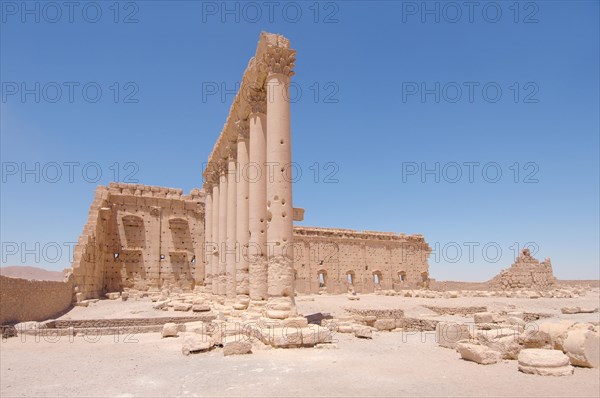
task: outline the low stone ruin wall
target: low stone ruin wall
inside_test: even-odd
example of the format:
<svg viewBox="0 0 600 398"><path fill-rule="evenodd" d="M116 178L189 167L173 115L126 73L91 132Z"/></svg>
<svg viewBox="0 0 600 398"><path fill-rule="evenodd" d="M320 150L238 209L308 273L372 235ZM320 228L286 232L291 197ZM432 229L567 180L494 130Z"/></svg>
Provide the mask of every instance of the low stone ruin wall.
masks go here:
<svg viewBox="0 0 600 398"><path fill-rule="evenodd" d="M55 317L70 308L72 302L73 290L73 285L71 281L67 282L45 281L36 281L0 276L0 324L12 324L27 321L42 321Z"/></svg>

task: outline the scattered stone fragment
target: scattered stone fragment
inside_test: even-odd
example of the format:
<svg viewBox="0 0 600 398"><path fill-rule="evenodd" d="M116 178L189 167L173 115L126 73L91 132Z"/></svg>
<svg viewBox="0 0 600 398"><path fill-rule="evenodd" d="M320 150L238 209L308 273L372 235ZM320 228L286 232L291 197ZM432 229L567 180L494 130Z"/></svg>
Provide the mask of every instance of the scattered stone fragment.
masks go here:
<svg viewBox="0 0 600 398"><path fill-rule="evenodd" d="M462 342L456 343L456 350L460 353L462 358L466 360L475 362L484 365L498 363L501 359L501 353L497 351L491 349L485 346Z"/></svg>
<svg viewBox="0 0 600 398"><path fill-rule="evenodd" d="M184 355L188 355L192 353L207 351L214 347L214 343L211 338L205 335L201 335L196 333L186 333L183 337L182 352Z"/></svg>
<svg viewBox="0 0 600 398"><path fill-rule="evenodd" d="M175 303L173 306L174 311L188 311L192 308L192 304L188 303Z"/></svg>
<svg viewBox="0 0 600 398"><path fill-rule="evenodd" d="M368 339L372 339L372 331L370 328L366 327L360 327L362 328L358 328L354 331L355 337L359 338Z"/></svg>
<svg viewBox="0 0 600 398"><path fill-rule="evenodd" d="M396 328L396 320L392 318L381 318L383 319L378 319L374 322L374 326L377 330L382 331L388 331L392 330Z"/></svg>
<svg viewBox="0 0 600 398"><path fill-rule="evenodd" d="M564 353L567 355L572 365L584 367L594 367L596 368L600 366L600 336L598 332L581 328L568 330L566 337L563 341L562 345Z"/></svg>
<svg viewBox="0 0 600 398"><path fill-rule="evenodd" d="M436 325L436 340L439 345L443 347L450 348L455 348L457 342L463 340L469 340L471 336L468 325L455 323L449 323L441 322Z"/></svg>
<svg viewBox="0 0 600 398"><path fill-rule="evenodd" d="M173 323L167 323L163 325L162 333L162 337L177 337L178 333L178 328L177 324Z"/></svg>
<svg viewBox="0 0 600 398"><path fill-rule="evenodd" d="M193 312L207 312L211 310L210 306L208 304L204 303L200 304L193 304L191 309L192 309Z"/></svg>
<svg viewBox="0 0 600 398"><path fill-rule="evenodd" d="M223 352L224 356L249 354L252 353L252 343L248 341L231 341L233 342L228 342L224 344L223 348Z"/></svg>

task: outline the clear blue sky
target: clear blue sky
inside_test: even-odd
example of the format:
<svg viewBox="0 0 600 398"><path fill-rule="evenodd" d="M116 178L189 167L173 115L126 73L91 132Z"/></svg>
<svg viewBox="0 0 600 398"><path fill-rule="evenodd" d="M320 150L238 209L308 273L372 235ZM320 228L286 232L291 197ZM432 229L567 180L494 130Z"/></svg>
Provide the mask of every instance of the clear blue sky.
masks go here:
<svg viewBox="0 0 600 398"><path fill-rule="evenodd" d="M470 9L462 3L428 2L424 10L419 2L277 2L271 12L265 3L221 2L180 1L92 2L81 2L71 10L60 3L2 1L0 71L2 84L1 123L2 186L1 203L2 265L30 264L57 270L70 266L66 248L81 234L96 185L104 185L113 179L189 189L202 186L201 171L228 114L233 91L255 49L261 30L287 35L297 52L295 87L302 94L292 105L293 157L303 171L294 188L294 206L307 209L303 225L350 228L423 234L435 251L430 260L431 277L444 280L487 280L512 263L516 246L534 242L539 260L550 256L558 278L599 278L599 3L595 1L482 2ZM20 261L23 247L34 251L37 241L41 258L29 253ZM64 247L61 257L55 253L56 245ZM440 171L422 175L422 169L436 169ZM13 243L24 244L15 255ZM94 102L98 87L103 96Z"/></svg>

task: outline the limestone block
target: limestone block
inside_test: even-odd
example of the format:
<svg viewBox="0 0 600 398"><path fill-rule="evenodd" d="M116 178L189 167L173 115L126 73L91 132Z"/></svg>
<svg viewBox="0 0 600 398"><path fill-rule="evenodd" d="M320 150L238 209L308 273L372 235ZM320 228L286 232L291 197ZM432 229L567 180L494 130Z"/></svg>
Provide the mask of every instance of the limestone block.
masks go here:
<svg viewBox="0 0 600 398"><path fill-rule="evenodd" d="M567 332L577 322L566 320L564 320L557 323L549 322L545 322L541 324L539 330L548 333L550 336L552 344L554 349L562 350L563 348L562 344Z"/></svg>
<svg viewBox="0 0 600 398"><path fill-rule="evenodd" d="M303 328L308 326L308 322L307 318L303 317L290 317L292 318L287 318L282 321L281 325L285 327L294 327Z"/></svg>
<svg viewBox="0 0 600 398"><path fill-rule="evenodd" d="M193 312L207 312L211 310L210 306L208 304L204 303L202 304L193 304L191 309L192 309Z"/></svg>
<svg viewBox="0 0 600 398"><path fill-rule="evenodd" d="M252 353L252 343L248 341L241 341L240 340L236 341L226 342L223 347L223 352L224 356L249 354Z"/></svg>
<svg viewBox="0 0 600 398"><path fill-rule="evenodd" d="M360 327L362 328L357 328L354 333L356 338L371 339L372 339L372 332L371 328L365 327Z"/></svg>
<svg viewBox="0 0 600 398"><path fill-rule="evenodd" d="M552 340L550 334L544 331L540 330L527 330L518 336L519 344L526 348L539 348L552 349Z"/></svg>
<svg viewBox="0 0 600 398"><path fill-rule="evenodd" d="M569 363L569 358L559 350L535 349L523 349L518 356L518 368L520 372L548 376L560 376L571 375L573 372L573 368Z"/></svg>
<svg viewBox="0 0 600 398"><path fill-rule="evenodd" d="M564 314L576 314L580 312L580 307L564 307L562 308L561 309L561 313Z"/></svg>
<svg viewBox="0 0 600 398"><path fill-rule="evenodd" d="M316 325L312 325L300 329L302 340L302 346L313 346L317 344L332 343L332 332L327 328Z"/></svg>
<svg viewBox="0 0 600 398"><path fill-rule="evenodd" d="M154 309L158 309L158 310L162 309L166 307L168 303L168 301L157 301L153 306Z"/></svg>
<svg viewBox="0 0 600 398"><path fill-rule="evenodd" d="M182 331L190 333L190 332L197 333L205 333L207 330L207 328L203 321L196 321L194 322L188 322L184 323Z"/></svg>
<svg viewBox="0 0 600 398"><path fill-rule="evenodd" d="M489 312L483 312L479 313L475 313L474 316L474 321L476 324L485 323L494 323L494 321L493 314Z"/></svg>
<svg viewBox="0 0 600 398"><path fill-rule="evenodd" d="M562 344L564 353L567 355L572 365L584 367L600 367L600 334L591 330L588 330L581 328L569 330Z"/></svg>
<svg viewBox="0 0 600 398"><path fill-rule="evenodd" d="M269 339L270 344L274 347L284 348L291 347L297 347L302 345L302 336L301 331L295 328L282 328L278 327L273 329L273 332Z"/></svg>
<svg viewBox="0 0 600 398"><path fill-rule="evenodd" d="M181 311L185 312L190 310L192 308L192 304L187 303L183 303L179 302L181 303L175 303L173 306L174 311Z"/></svg>
<svg viewBox="0 0 600 398"><path fill-rule="evenodd" d="M456 350L460 353L462 358L466 360L475 362L484 365L498 363L501 359L501 353L497 351L491 349L485 346L462 342L456 343Z"/></svg>
<svg viewBox="0 0 600 398"><path fill-rule="evenodd" d="M115 300L119 298L120 296L120 292L111 292L106 294L106 297L111 300Z"/></svg>
<svg viewBox="0 0 600 398"><path fill-rule="evenodd" d="M374 326L377 330L382 331L387 331L392 330L396 328L396 320L392 318L379 318L381 319L377 319L374 323Z"/></svg>
<svg viewBox="0 0 600 398"><path fill-rule="evenodd" d="M182 352L184 355L188 355L191 353L202 352L210 350L214 347L214 342L210 337L201 335L196 333L186 333L183 337Z"/></svg>
<svg viewBox="0 0 600 398"><path fill-rule="evenodd" d="M447 323L441 322L436 325L436 340L440 346L448 348L455 348L457 342L463 340L468 340L471 338L471 334L468 325L461 324L455 323Z"/></svg>
<svg viewBox="0 0 600 398"><path fill-rule="evenodd" d="M162 333L162 337L177 337L178 333L178 328L177 324L173 323L167 323L163 325Z"/></svg>

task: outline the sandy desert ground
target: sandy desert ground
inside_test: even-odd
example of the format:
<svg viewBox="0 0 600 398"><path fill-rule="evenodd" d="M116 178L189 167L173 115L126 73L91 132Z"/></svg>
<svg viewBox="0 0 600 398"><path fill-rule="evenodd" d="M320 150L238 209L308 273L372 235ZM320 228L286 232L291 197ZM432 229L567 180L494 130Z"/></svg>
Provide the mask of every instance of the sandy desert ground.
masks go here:
<svg viewBox="0 0 600 398"><path fill-rule="evenodd" d="M576 367L573 376L548 377L525 374L517 371L517 361L508 359L493 365L481 365L463 360L455 350L437 346L434 332L375 332L372 340L354 338L353 334L337 333L333 335L334 348L262 349L253 351L251 355L223 356L222 347L203 353L186 356L181 353L181 338L162 338L159 332L117 336L107 335L92 342L78 335L73 337L62 336L55 341L27 335L6 339L1 342L0 395L4 397L20 396L109 396L132 397L167 396L510 396L546 397L551 396L600 396L600 369ZM298 312L305 314L327 311L337 317L346 316L344 308L383 309L404 309L406 316L428 319L471 322L473 317L457 315L438 315L423 306L467 306L484 305L493 311L511 310L552 314L550 321L569 319L581 322L599 322L599 313L565 315L559 309L566 306L595 307L599 302L599 291L595 289L583 297L559 299L555 298L525 299L494 297L460 297L452 299L409 298L397 296L361 295L359 301L350 301L344 296L301 296L297 298ZM98 319L166 316L164 311L153 310L151 299L144 298L136 301L102 300L85 307L76 307L59 319ZM190 315L169 311L168 316Z"/></svg>

